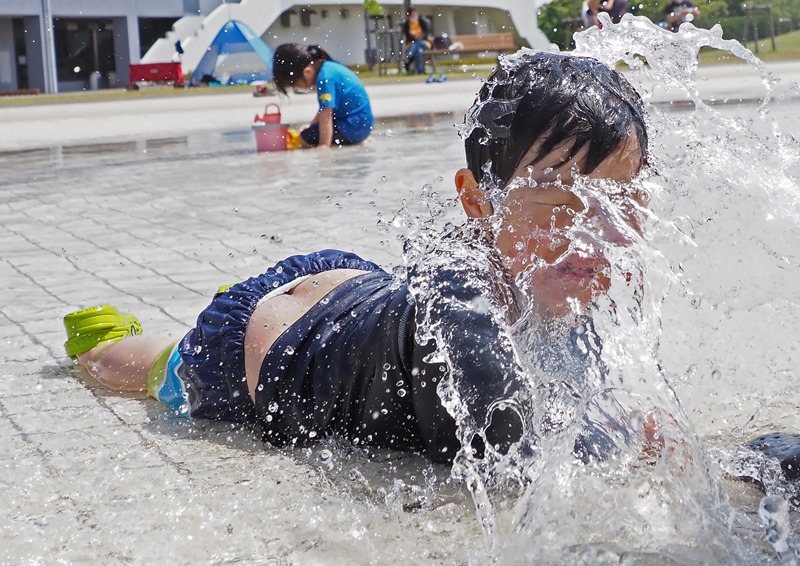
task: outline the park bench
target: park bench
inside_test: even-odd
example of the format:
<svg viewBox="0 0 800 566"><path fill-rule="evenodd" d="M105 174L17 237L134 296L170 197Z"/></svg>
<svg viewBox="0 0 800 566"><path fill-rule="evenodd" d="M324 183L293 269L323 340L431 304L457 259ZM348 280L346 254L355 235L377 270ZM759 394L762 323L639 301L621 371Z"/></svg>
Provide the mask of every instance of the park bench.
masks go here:
<svg viewBox="0 0 800 566"><path fill-rule="evenodd" d="M430 61L434 71L437 72L437 58L459 55L472 55L490 52L499 54L517 51L513 31L504 33L494 33L478 35L451 35L451 47L444 49L438 49L432 48L425 52L426 60Z"/></svg>
<svg viewBox="0 0 800 566"><path fill-rule="evenodd" d="M128 89L139 89L139 83L151 84L154 83L172 83L176 87L184 87L185 83L180 62L171 62L167 63L144 63L130 64L129 69L129 78Z"/></svg>

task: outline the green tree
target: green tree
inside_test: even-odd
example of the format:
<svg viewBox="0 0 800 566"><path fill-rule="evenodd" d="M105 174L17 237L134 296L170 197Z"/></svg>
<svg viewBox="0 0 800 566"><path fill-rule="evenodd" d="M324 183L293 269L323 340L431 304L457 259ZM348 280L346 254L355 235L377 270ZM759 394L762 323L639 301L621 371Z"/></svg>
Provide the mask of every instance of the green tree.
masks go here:
<svg viewBox="0 0 800 566"><path fill-rule="evenodd" d="M694 23L697 27L710 28L719 23L723 26L725 37L741 38L743 23L744 5L771 1L773 8L773 16L776 21L780 18L791 18L795 21L800 20L800 0L694 0L695 5L699 8L701 15ZM565 44L571 40L571 33L581 26L575 22L581 15L581 0L553 0L539 10L539 26L550 40L563 49L570 48ZM663 11L669 0L631 0L630 13L646 17L655 23L663 21Z"/></svg>
<svg viewBox="0 0 800 566"><path fill-rule="evenodd" d="M571 41L571 33L581 28L580 20L582 0L553 0L541 8L538 14L539 27L551 42L555 43L562 49L570 47L564 44L567 41Z"/></svg>

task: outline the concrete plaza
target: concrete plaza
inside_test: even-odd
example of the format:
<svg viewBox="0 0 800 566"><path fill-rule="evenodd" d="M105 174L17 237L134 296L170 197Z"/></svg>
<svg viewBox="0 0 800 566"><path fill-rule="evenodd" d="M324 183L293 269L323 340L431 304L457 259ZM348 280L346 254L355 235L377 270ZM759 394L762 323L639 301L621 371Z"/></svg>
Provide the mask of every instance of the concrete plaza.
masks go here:
<svg viewBox="0 0 800 566"><path fill-rule="evenodd" d="M179 338L219 285L239 280L288 255L329 247L348 248L389 267L400 262L399 228L386 225L404 205L417 214L419 189L427 182L447 199L453 194L451 176L463 160L455 130L479 85L477 80L370 86L379 126L371 143L359 149L255 154L249 124L268 99L241 94L0 108L0 276L4 289L0 315L0 505L0 564L103 563L363 564L396 561L457 563L478 562L486 547L469 498L461 491L440 486L448 471L410 457L368 459L345 448L281 452L269 448L247 429L175 417L152 400L107 394L74 369L64 355L61 317L72 310L106 301L139 316L147 332ZM710 68L700 86L704 97L756 99L764 89L754 74L745 81L740 69ZM282 103L285 121L300 122L313 116L315 99L307 95ZM786 86L800 78L800 64L774 65ZM653 100L667 101L670 93L659 93ZM410 512L420 503L424 512Z"/></svg>

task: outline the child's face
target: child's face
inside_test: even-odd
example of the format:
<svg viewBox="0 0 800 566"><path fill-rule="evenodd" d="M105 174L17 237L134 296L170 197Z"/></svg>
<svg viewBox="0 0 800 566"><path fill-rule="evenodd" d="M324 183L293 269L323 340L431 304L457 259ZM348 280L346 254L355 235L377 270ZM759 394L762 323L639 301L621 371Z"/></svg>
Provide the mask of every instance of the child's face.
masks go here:
<svg viewBox="0 0 800 566"><path fill-rule="evenodd" d="M606 244L621 246L630 244L625 232L629 229L639 231L636 209L646 204L646 200L632 189L610 199L592 195L590 191L582 191L581 196L572 191L574 169L583 156L582 152L568 163L556 167L567 149L559 147L534 165L529 165L538 149L535 144L512 177L502 209L495 212L499 214L496 247L504 259L509 275L515 278L524 273L524 284L532 291L540 305L554 312L568 312L570 299L577 299L580 304L588 304L599 293L606 291L610 285L609 263L602 253ZM642 159L636 137L632 136L585 178L606 179L624 185L630 183L641 169ZM494 212L488 203L478 204L479 213L475 214L475 203L468 203L462 190L462 202L469 216L487 216ZM573 233L568 232L578 217L582 229ZM535 263L537 268L528 270Z"/></svg>

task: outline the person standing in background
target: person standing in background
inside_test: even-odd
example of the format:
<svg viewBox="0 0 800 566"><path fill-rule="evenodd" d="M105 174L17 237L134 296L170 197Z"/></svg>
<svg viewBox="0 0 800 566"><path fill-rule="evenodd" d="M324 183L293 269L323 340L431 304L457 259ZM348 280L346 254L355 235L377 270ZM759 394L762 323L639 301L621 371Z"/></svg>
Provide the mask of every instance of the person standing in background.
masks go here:
<svg viewBox="0 0 800 566"><path fill-rule="evenodd" d="M693 21L700 16L700 11L694 6L690 0L671 0L664 9L663 13L666 24L666 28L673 32L677 32L680 26L684 23Z"/></svg>
<svg viewBox="0 0 800 566"><path fill-rule="evenodd" d="M600 24L596 16L601 12L606 12L610 17L612 22L616 24L621 20L624 14L628 12L629 6L629 0L588 0L589 15L588 18L592 26Z"/></svg>

